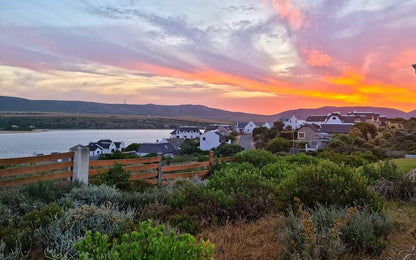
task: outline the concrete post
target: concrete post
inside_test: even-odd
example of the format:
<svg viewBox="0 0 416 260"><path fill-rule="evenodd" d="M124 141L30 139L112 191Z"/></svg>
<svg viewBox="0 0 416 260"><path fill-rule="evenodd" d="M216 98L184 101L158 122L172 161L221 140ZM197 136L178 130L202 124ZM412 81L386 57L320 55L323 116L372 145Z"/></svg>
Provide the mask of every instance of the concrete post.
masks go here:
<svg viewBox="0 0 416 260"><path fill-rule="evenodd" d="M162 177L163 177L162 174L162 158L163 154L162 153L158 153L159 159L158 174L158 181L157 185L158 187L162 187L162 180L163 182Z"/></svg>
<svg viewBox="0 0 416 260"><path fill-rule="evenodd" d="M70 147L70 151L74 152L73 174L72 178L74 182L78 181L79 182L88 185L89 160L89 148L85 146L79 145L76 146L71 148Z"/></svg>

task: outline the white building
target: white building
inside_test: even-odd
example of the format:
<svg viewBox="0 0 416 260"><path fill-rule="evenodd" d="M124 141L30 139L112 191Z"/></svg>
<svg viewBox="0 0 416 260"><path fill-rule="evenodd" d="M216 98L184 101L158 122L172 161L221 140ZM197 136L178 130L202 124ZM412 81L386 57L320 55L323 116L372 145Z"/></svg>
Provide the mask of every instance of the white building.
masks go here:
<svg viewBox="0 0 416 260"><path fill-rule="evenodd" d="M263 127L267 127L265 128L270 129L272 128L272 124L268 123L270 122L265 122L263 125Z"/></svg>
<svg viewBox="0 0 416 260"><path fill-rule="evenodd" d="M201 135L200 138L200 149L204 151L210 150L217 147L223 142L225 141L225 136L221 133L217 131L213 130L212 131L208 131Z"/></svg>
<svg viewBox="0 0 416 260"><path fill-rule="evenodd" d="M301 120L297 119L295 115L294 115L285 121L283 121L285 130L286 129L290 127L289 126L294 130L299 128L305 124L305 120Z"/></svg>
<svg viewBox="0 0 416 260"><path fill-rule="evenodd" d="M171 138L176 138L191 139L195 139L200 137L201 133L198 127L194 126L181 126L179 127L170 133L171 134Z"/></svg>
<svg viewBox="0 0 416 260"><path fill-rule="evenodd" d="M126 147L125 143L122 141L120 142L114 142L116 151L120 151L120 152L124 150Z"/></svg>
<svg viewBox="0 0 416 260"><path fill-rule="evenodd" d="M253 131L257 126L251 121L247 123L246 122L242 123L243 122L238 122L236 125L236 129L238 133L243 134L252 134Z"/></svg>

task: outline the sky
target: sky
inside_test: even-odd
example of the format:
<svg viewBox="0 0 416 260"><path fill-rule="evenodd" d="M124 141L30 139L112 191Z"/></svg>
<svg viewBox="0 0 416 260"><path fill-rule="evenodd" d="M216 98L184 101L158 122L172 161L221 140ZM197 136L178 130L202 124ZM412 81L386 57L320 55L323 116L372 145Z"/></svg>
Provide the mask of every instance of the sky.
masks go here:
<svg viewBox="0 0 416 260"><path fill-rule="evenodd" d="M21 97L33 99L75 100L111 103L147 104L175 105L180 104L199 104L232 111L272 114L295 108L312 108L329 105L342 106L372 106L396 108L407 112L416 109L416 76L411 64L416 63L416 0L208 0L114 0L110 1L0 0L0 95Z"/></svg>

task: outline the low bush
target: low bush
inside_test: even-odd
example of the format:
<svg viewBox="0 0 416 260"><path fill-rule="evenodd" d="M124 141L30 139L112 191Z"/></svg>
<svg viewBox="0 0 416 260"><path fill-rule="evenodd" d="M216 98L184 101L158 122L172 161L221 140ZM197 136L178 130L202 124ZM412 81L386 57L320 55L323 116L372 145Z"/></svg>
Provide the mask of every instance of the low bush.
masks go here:
<svg viewBox="0 0 416 260"><path fill-rule="evenodd" d="M215 150L215 156L220 157L224 157L233 156L238 153L244 150L244 148L237 144L235 144L221 143Z"/></svg>
<svg viewBox="0 0 416 260"><path fill-rule="evenodd" d="M187 259L191 260L196 259L211 259L213 254L214 245L207 241L202 240L197 243L195 238L189 234L182 234L177 236L173 231L167 232L163 226L153 227L152 221L149 221L140 223L139 231L130 233L132 235L124 234L120 241L116 240L109 240L108 236L96 231L93 236L91 231L88 231L85 238L76 244L76 248L80 255L80 259L158 259L162 260L175 259Z"/></svg>
<svg viewBox="0 0 416 260"><path fill-rule="evenodd" d="M31 199L41 201L45 203L50 203L56 201L62 197L72 189L72 183L54 183L50 181L38 181L38 182L26 185L22 191L27 194Z"/></svg>
<svg viewBox="0 0 416 260"><path fill-rule="evenodd" d="M416 201L416 183L410 178L406 176L400 176L393 178L381 178L374 186L374 191L381 195L384 198L388 200L412 201Z"/></svg>
<svg viewBox="0 0 416 260"><path fill-rule="evenodd" d="M344 206L369 205L376 209L381 209L382 202L375 193L367 189L367 179L350 167L343 165L339 165L333 162L327 161L322 161L315 165L297 167L296 174L292 174L281 182L276 189L276 194L279 208L284 208L292 204L294 196L300 198L306 206L313 206L317 203L328 205L340 205Z"/></svg>
<svg viewBox="0 0 416 260"><path fill-rule="evenodd" d="M170 225L171 225L177 228L180 232L184 233L188 233L194 235L200 232L199 223L193 218L189 216L185 215L175 215L171 217L169 221Z"/></svg>
<svg viewBox="0 0 416 260"><path fill-rule="evenodd" d="M131 184L129 181L131 174L129 171L125 171L123 168L122 164L117 163L111 168L105 172L94 177L93 182L98 185L103 184L110 186L114 186L117 188L121 190L131 190Z"/></svg>
<svg viewBox="0 0 416 260"><path fill-rule="evenodd" d="M280 159L277 158L279 157L274 155L269 152L262 150L248 150L237 154L236 157L236 162L240 163L245 162L251 163L254 166L260 168L266 165L271 163L276 162Z"/></svg>
<svg viewBox="0 0 416 260"><path fill-rule="evenodd" d="M83 185L78 187L74 187L62 200L68 200L75 204L85 204L104 205L108 203L108 202L115 203L119 202L122 195L122 192L115 188L103 184L98 186L96 185Z"/></svg>
<svg viewBox="0 0 416 260"><path fill-rule="evenodd" d="M286 219L286 227L284 243L284 258L289 259L335 259L339 258L346 253L367 253L373 255L379 254L383 250L384 245L381 239L387 235L392 226L392 224L388 217L382 213L375 212L367 208L346 208L335 206L327 207L319 204L313 208L303 209L299 199L297 201L295 211L291 211Z"/></svg>
<svg viewBox="0 0 416 260"><path fill-rule="evenodd" d="M379 179L383 178L388 179L395 179L399 178L404 175L400 168L393 162L389 161L382 161L375 165L373 164L367 164L363 165L362 171L363 175L367 177L370 181L372 183L376 183Z"/></svg>
<svg viewBox="0 0 416 260"><path fill-rule="evenodd" d="M291 145L290 141L286 139L280 137L276 137L268 142L268 144L266 148L266 150L271 152L272 153L284 152L288 152Z"/></svg>

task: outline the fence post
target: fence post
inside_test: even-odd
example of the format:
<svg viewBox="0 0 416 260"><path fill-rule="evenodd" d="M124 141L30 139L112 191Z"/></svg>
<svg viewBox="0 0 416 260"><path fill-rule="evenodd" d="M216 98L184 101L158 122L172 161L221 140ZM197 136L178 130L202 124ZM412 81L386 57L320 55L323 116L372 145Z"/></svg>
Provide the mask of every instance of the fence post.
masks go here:
<svg viewBox="0 0 416 260"><path fill-rule="evenodd" d="M209 153L209 158L210 168L211 168L215 161L214 158L214 154L213 150L210 150Z"/></svg>
<svg viewBox="0 0 416 260"><path fill-rule="evenodd" d="M73 173L73 177L72 175L73 183L77 181L84 184L88 185L89 160L89 148L85 146L79 145L78 145L71 148L70 147L70 151L74 152Z"/></svg>
<svg viewBox="0 0 416 260"><path fill-rule="evenodd" d="M158 181L157 185L158 187L162 187L162 153L158 153L159 159L158 174Z"/></svg>

